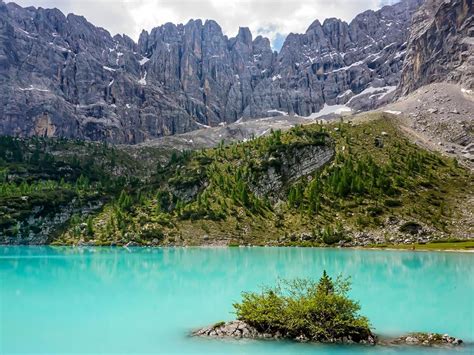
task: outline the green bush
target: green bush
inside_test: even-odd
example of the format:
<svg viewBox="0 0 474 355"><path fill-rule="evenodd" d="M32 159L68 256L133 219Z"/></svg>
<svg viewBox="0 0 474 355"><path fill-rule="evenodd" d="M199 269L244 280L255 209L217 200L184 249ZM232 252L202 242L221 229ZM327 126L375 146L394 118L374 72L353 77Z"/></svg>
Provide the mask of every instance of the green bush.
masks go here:
<svg viewBox="0 0 474 355"><path fill-rule="evenodd" d="M384 205L388 207L401 207L402 205L402 201L395 199L387 199L384 201Z"/></svg>
<svg viewBox="0 0 474 355"><path fill-rule="evenodd" d="M226 323L224 321L220 321L216 323L211 327L215 328L218 328L225 325Z"/></svg>
<svg viewBox="0 0 474 355"><path fill-rule="evenodd" d="M368 337L371 333L368 319L358 314L360 307L358 303L348 298L347 294L350 288L350 282L346 279L339 277L334 281L324 272L319 282L305 279L297 279L290 281L281 281L275 288L265 288L259 293L252 293L246 292L242 294L243 299L241 303L233 304L238 318L254 327L259 331L274 334L278 332L284 337L295 338L302 336L315 341L330 341L344 337L350 337L357 342Z"/></svg>
<svg viewBox="0 0 474 355"><path fill-rule="evenodd" d="M320 237L324 243L328 245L332 245L344 240L345 240L344 232L343 231L341 226L337 226L336 229L329 225L324 228L321 232L321 233Z"/></svg>
<svg viewBox="0 0 474 355"><path fill-rule="evenodd" d="M368 215L372 217L376 217L382 215L384 211L382 207L376 206L369 206L367 209L367 211Z"/></svg>

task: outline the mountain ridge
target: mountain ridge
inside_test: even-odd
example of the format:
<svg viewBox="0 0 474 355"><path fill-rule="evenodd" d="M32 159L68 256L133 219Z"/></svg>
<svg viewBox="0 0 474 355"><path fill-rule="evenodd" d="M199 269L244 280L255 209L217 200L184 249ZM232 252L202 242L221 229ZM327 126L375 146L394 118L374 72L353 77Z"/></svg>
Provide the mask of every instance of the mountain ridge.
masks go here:
<svg viewBox="0 0 474 355"><path fill-rule="evenodd" d="M377 11L368 10L358 15L349 23L331 18L322 23L314 21L305 33L288 35L279 54L272 50L268 39L260 36L253 38L248 28L241 27L236 37L228 38L215 21L193 20L184 25L166 24L142 33L137 44L128 36L117 35L113 37L104 29L95 27L83 17L71 14L66 16L58 10L27 8L0 2L1 40L4 50L0 55L0 90L2 98L0 133L21 136L38 135L71 137L120 143L138 143L152 138L191 131L199 128L234 122L241 118L257 118L283 114L308 116L327 105L350 105L357 111L379 105L399 82L410 18L421 0L405 0L395 5L386 6ZM365 89L379 89L360 98L350 99Z"/></svg>

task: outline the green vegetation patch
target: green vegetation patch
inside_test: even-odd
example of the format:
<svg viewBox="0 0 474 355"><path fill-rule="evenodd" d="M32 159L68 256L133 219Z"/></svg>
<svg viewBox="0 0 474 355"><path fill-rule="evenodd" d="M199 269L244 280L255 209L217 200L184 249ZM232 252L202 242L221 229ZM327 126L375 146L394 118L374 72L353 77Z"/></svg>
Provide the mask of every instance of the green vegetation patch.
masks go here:
<svg viewBox="0 0 474 355"><path fill-rule="evenodd" d="M470 240L468 241L438 241L424 244L420 244L416 243L411 245L385 245L384 247L390 248L412 250L440 251L446 250L467 251L474 251L474 240Z"/></svg>
<svg viewBox="0 0 474 355"><path fill-rule="evenodd" d="M350 286L349 280L339 277L334 281L324 272L319 282L303 279L297 279L290 281L282 281L274 288L264 288L260 293L248 292L242 293L242 302L234 304L235 311L238 319L256 328L259 332L274 334L278 333L287 338L300 339L322 342L330 342L345 337L357 342L368 339L371 334L368 318L359 315L360 305L347 296Z"/></svg>
<svg viewBox="0 0 474 355"><path fill-rule="evenodd" d="M69 191L65 196L82 204L97 198L104 203L104 207L74 221L55 241L56 245L82 242L100 245L118 245L130 243L140 245L198 245L202 244L304 246L335 245L350 243L356 233L376 233L388 245L393 232L413 237L425 232L446 237L456 237L468 234L468 224L461 223L462 211L473 191L472 175L452 160L424 150L405 139L396 123L380 114L374 114L375 119L358 124L343 122L298 126L286 132L272 131L269 135L242 142L191 152L173 152L168 161L153 168L122 150L102 144L63 140L5 138L0 153L0 200L0 222L12 229L28 215L21 213L42 205L40 201L24 204L21 199L35 195L43 196L46 205L55 198L58 191Z"/></svg>
<svg viewBox="0 0 474 355"><path fill-rule="evenodd" d="M70 209L69 216L72 216L74 211L98 202L108 200L127 187L131 188L137 185L136 173L139 169L135 162L126 154L107 144L89 143L77 140L53 139L35 137L27 139L8 137L0 137L0 229L4 235L12 237L28 236L32 233L38 233L44 226L46 217L54 220L54 216L64 213L65 209ZM69 219L63 222L58 217L57 228L70 223ZM55 230L50 231L53 239ZM83 221L79 218L78 223Z"/></svg>
<svg viewBox="0 0 474 355"><path fill-rule="evenodd" d="M275 131L268 136L256 138L245 143L220 145L216 148L173 155L169 163L158 168L149 185L127 192L133 201L130 207L124 210L117 201L113 202L94 220L95 234L103 242L118 243L132 241L141 244L174 244L197 245L201 244L254 245L331 245L350 241L352 233L358 231L381 231L389 219L403 221L400 232L411 235L417 232L413 226L427 226L435 232L454 236L460 226L452 223L457 219L457 205L473 190L470 174L451 160L421 149L404 138L394 122L381 116L377 119L355 125L348 123L299 126L286 132ZM298 158L303 156L312 149L333 149L334 158L320 168L313 169L296 180L289 178L288 171L300 169ZM270 180L274 189L265 190Z"/></svg>

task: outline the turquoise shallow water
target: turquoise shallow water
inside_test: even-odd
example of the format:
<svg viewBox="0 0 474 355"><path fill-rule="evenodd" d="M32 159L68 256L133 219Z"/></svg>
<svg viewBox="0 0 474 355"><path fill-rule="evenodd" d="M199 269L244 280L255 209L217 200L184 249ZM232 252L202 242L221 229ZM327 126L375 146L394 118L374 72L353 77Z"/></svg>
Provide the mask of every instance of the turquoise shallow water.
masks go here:
<svg viewBox="0 0 474 355"><path fill-rule="evenodd" d="M353 288L350 295L361 302L363 314L367 315L379 334L395 335L411 331L446 332L474 343L474 254L289 248L179 248L163 249L12 247L0 247L0 353L101 353L246 354L262 353L281 354L417 354L474 353L474 347L470 345L452 351L431 349L315 345L267 341L227 341L191 338L187 335L191 329L219 321L232 319L232 301L238 301L241 290L256 290L260 284L273 284L278 277L289 278L300 276L319 277L324 268L331 274L341 273L352 276Z"/></svg>

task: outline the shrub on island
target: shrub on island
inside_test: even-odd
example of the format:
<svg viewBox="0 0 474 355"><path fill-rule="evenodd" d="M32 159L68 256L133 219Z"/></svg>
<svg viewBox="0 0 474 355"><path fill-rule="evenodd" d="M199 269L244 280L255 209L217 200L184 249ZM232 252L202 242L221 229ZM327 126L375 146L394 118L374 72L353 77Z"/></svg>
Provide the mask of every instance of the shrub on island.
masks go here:
<svg viewBox="0 0 474 355"><path fill-rule="evenodd" d="M370 329L370 324L367 318L359 314L360 305L348 297L350 286L349 280L339 277L334 281L324 272L319 282L307 279L296 279L289 281L280 281L275 288L264 288L260 293L244 292L242 301L233 305L238 319L255 328L259 332L304 341L331 342L358 342L375 343L375 338Z"/></svg>

